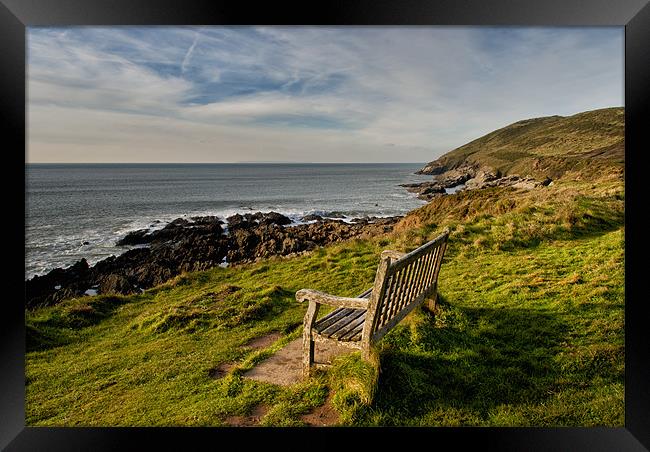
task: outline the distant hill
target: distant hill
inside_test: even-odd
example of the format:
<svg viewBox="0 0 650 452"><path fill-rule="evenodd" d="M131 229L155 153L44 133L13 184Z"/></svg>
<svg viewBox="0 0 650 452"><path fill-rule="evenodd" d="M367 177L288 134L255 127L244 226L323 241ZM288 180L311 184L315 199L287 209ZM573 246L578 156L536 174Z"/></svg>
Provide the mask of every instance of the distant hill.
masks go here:
<svg viewBox="0 0 650 452"><path fill-rule="evenodd" d="M528 119L519 121L485 135L447 153L418 171L419 174L441 174L460 167L486 168L503 175L517 174L523 176L558 178L569 169L584 169L592 162L622 165L624 161L624 107L615 107L584 112L569 116L553 116Z"/></svg>

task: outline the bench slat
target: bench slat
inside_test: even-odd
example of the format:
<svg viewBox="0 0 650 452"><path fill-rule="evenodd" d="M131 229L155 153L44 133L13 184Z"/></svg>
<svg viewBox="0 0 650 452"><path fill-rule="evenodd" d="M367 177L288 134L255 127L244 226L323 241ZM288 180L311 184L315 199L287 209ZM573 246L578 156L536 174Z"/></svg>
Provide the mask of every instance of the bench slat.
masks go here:
<svg viewBox="0 0 650 452"><path fill-rule="evenodd" d="M432 265L431 265L428 273L427 274L427 285L430 285L433 281L433 277L435 273L435 268L437 264L439 253L440 255L440 247L437 247L432 253Z"/></svg>
<svg viewBox="0 0 650 452"><path fill-rule="evenodd" d="M356 332L353 336L350 337L349 341L353 342L360 341L361 339L362 331L358 331L360 332Z"/></svg>
<svg viewBox="0 0 650 452"><path fill-rule="evenodd" d="M433 251L426 253L424 260L424 268L420 280L418 284L418 295L428 287L429 283L428 278L428 274L430 270L433 263Z"/></svg>
<svg viewBox="0 0 650 452"><path fill-rule="evenodd" d="M387 322L387 324L378 329L376 332L374 332L372 340L377 341L383 337L390 329L398 323L415 308L421 304L430 294L429 292L425 292L414 300Z"/></svg>
<svg viewBox="0 0 650 452"><path fill-rule="evenodd" d="M444 252L446 249L446 242L443 242L441 246L440 245L440 250L437 262L435 266L435 271L433 279L433 281L437 282L438 275L441 267L442 261L444 257Z"/></svg>
<svg viewBox="0 0 650 452"><path fill-rule="evenodd" d="M353 321L357 319L361 316L365 316L366 310L353 310L357 312L351 312L340 318L335 322L323 329L316 326L315 327L318 333L323 336L330 337Z"/></svg>
<svg viewBox="0 0 650 452"><path fill-rule="evenodd" d="M329 313L321 318L322 319L317 320L314 326L320 330L324 329L346 315L354 311L358 311L358 309L348 308L338 308ZM360 294L357 298L369 298L373 289L369 287L369 289Z"/></svg>
<svg viewBox="0 0 650 452"><path fill-rule="evenodd" d="M343 318L355 310L351 308L338 308L329 313L322 318L318 320L314 325L315 328L321 331L326 328Z"/></svg>
<svg viewBox="0 0 650 452"><path fill-rule="evenodd" d="M422 269L424 255L422 255L413 263L413 267L412 274L411 278L407 287L406 296L404 300L400 303L399 310L403 309L417 294L416 290Z"/></svg>
<svg viewBox="0 0 650 452"><path fill-rule="evenodd" d="M393 301L389 315L390 318L393 318L398 311L403 301L407 296L409 288L409 283L411 279L413 270L413 266L414 262L412 261L405 267L404 272L405 272L403 282L401 285L398 297L397 299Z"/></svg>
<svg viewBox="0 0 650 452"><path fill-rule="evenodd" d="M363 324L365 320L365 313L335 333L330 336L337 339L343 341L347 341L351 337L355 335L359 331L363 328Z"/></svg>

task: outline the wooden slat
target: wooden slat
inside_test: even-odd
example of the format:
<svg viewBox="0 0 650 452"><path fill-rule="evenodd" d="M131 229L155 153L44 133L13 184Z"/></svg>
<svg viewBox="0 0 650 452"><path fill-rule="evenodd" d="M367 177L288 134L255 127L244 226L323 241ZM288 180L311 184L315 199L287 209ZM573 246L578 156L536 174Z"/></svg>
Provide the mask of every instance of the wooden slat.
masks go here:
<svg viewBox="0 0 650 452"><path fill-rule="evenodd" d="M324 316L316 322L315 327L321 330L329 326L351 312L356 311L356 309L348 308L338 308ZM371 294L373 288L369 288L358 296L358 298L368 298Z"/></svg>
<svg viewBox="0 0 650 452"><path fill-rule="evenodd" d="M428 268L428 270L425 276L425 285L427 289L431 285L432 281L432 277L434 273L436 264L439 248L440 247L436 248L431 251L430 264Z"/></svg>
<svg viewBox="0 0 650 452"><path fill-rule="evenodd" d="M422 294L409 304L392 318L383 326L376 331L373 336L372 340L374 342L378 341L382 337L394 326L398 323L416 307L420 305L425 298L424 295L426 294Z"/></svg>
<svg viewBox="0 0 650 452"><path fill-rule="evenodd" d="M362 332L358 332L348 340L350 341L348 342L355 342L360 341L362 336Z"/></svg>
<svg viewBox="0 0 650 452"><path fill-rule="evenodd" d="M354 311L353 309L349 308L339 308L329 313L322 318L317 321L314 326L321 331Z"/></svg>
<svg viewBox="0 0 650 452"><path fill-rule="evenodd" d="M413 296L414 292L415 283L418 277L421 265L421 254L412 264L412 269L411 274L406 286L405 297L401 301L398 307L398 310L401 310L408 302Z"/></svg>
<svg viewBox="0 0 650 452"><path fill-rule="evenodd" d="M342 341L319 335L315 335L313 339L315 343L323 343L334 344L342 347L354 349L362 349L363 347L360 341Z"/></svg>
<svg viewBox="0 0 650 452"><path fill-rule="evenodd" d="M407 289L407 286L410 275L411 270L411 266L407 266L402 269L402 278L401 278L394 296L391 300L387 310L386 321L388 321L394 316L401 301L405 297L405 293Z"/></svg>
<svg viewBox="0 0 650 452"><path fill-rule="evenodd" d="M352 312L345 316L341 318L326 328L322 329L317 326L316 327L318 334L331 337L335 333L347 325L351 322L355 320L360 316L364 315L367 312L364 310L354 310L357 312Z"/></svg>
<svg viewBox="0 0 650 452"><path fill-rule="evenodd" d="M351 322L344 328L343 328L330 337L336 338L342 341L347 341L357 333L361 332L363 328L363 324L365 320L365 315L364 315Z"/></svg>
<svg viewBox="0 0 650 452"><path fill-rule="evenodd" d="M435 274L436 270L436 266L438 265L442 252L442 246L441 248L440 246L436 248L434 258L434 263L433 263L431 271L429 275L429 286L430 286L435 283L436 279Z"/></svg>
<svg viewBox="0 0 650 452"><path fill-rule="evenodd" d="M400 309L405 300L408 296L409 292L409 283L413 276L413 272L415 269L415 261L411 261L411 263L406 267L407 271L399 296L390 314L391 320Z"/></svg>
<svg viewBox="0 0 650 452"><path fill-rule="evenodd" d="M384 295L383 299L378 301L377 310L377 314L374 323L371 327L373 331L380 325L385 321L387 307L390 299L393 295L398 286L397 275L392 274L388 276L387 288Z"/></svg>
<svg viewBox="0 0 650 452"><path fill-rule="evenodd" d="M359 298L368 298L371 296L372 290L373 288L371 287L356 297Z"/></svg>
<svg viewBox="0 0 650 452"><path fill-rule="evenodd" d="M444 258L444 252L446 248L446 242L445 242L441 245L440 249L439 258L436 265L435 271L434 282L437 282L438 276L443 258Z"/></svg>
<svg viewBox="0 0 650 452"><path fill-rule="evenodd" d="M422 289L423 284L424 276L428 267L427 266L427 260L430 253L427 252L420 257L419 262L420 260L420 265L419 269L418 274L414 282L413 296L419 295Z"/></svg>
<svg viewBox="0 0 650 452"><path fill-rule="evenodd" d="M418 295L417 289L423 268L423 258L426 256L423 253L416 261L414 265L414 273L412 278L409 284L409 289L407 299L402 302L400 309L404 308L407 303L413 298Z"/></svg>
<svg viewBox="0 0 650 452"><path fill-rule="evenodd" d="M436 250L432 250L427 253L425 263L426 261L426 265L425 270L423 273L422 279L420 283L419 294L427 289L429 283L428 279L428 275L431 269L434 264L434 260L433 255Z"/></svg>

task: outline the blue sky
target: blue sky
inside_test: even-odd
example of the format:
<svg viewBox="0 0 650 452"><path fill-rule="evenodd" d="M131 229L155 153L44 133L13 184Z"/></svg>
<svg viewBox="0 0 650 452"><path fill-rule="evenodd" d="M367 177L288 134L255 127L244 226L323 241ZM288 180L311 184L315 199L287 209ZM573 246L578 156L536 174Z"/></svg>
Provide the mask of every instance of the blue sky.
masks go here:
<svg viewBox="0 0 650 452"><path fill-rule="evenodd" d="M588 110L623 105L624 48L622 27L531 28L511 27L155 27L102 27L28 28L27 40L28 162L226 162L249 161L342 162L426 162L491 131L521 119L552 115L569 115Z"/></svg>

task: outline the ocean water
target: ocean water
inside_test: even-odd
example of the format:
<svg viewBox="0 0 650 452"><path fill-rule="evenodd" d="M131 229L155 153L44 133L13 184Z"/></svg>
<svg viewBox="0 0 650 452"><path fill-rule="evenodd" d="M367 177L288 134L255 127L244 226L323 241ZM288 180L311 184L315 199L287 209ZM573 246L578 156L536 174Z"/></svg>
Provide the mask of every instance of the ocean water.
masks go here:
<svg viewBox="0 0 650 452"><path fill-rule="evenodd" d="M25 279L44 273L56 267L67 267L83 257L92 265L107 256L120 254L129 248L115 246L115 242L129 231L146 227L161 228L175 218L210 215L224 218L236 213L277 211L297 221L306 214L314 213L326 216L334 212L341 212L348 219L363 216L387 216L400 215L425 204L398 184L431 180L431 176L413 175L424 163L402 164L26 164L26 248Z"/></svg>

